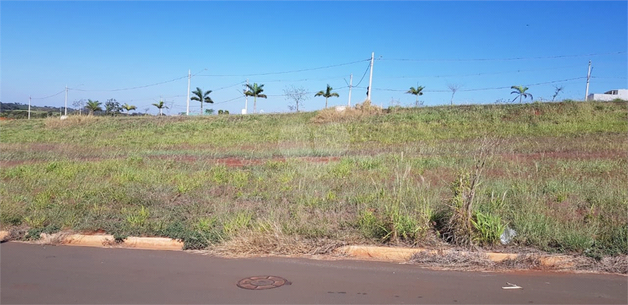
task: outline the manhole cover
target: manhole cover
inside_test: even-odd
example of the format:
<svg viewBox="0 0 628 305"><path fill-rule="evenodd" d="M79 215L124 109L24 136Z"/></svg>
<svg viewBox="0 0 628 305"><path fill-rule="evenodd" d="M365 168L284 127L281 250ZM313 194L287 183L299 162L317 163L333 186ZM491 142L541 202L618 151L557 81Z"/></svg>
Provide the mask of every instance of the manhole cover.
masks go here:
<svg viewBox="0 0 628 305"><path fill-rule="evenodd" d="M285 279L277 276L254 276L252 277L244 278L237 283L237 286L244 289L255 290L271 289L285 285L289 285L292 283Z"/></svg>

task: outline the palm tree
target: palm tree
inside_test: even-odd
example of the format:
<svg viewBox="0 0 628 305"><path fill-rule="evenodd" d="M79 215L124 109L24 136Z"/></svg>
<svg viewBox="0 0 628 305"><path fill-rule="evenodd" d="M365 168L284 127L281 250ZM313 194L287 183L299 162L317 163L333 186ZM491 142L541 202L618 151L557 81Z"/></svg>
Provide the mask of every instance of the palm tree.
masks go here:
<svg viewBox="0 0 628 305"><path fill-rule="evenodd" d="M93 101L90 99L88 99L88 101L86 104L85 108L86 108L91 112L88 114L92 115L96 111L102 111L102 108L100 107L101 103L97 101Z"/></svg>
<svg viewBox="0 0 628 305"><path fill-rule="evenodd" d="M418 107L418 102L419 104L418 97L419 96L423 95L423 94L422 90L425 88L422 86L418 86L418 84L416 88L412 87L410 87L410 88L406 93L415 95L416 97L415 103L415 107Z"/></svg>
<svg viewBox="0 0 628 305"><path fill-rule="evenodd" d="M322 91L322 90L315 94L315 97L320 96L324 96L326 99L325 108L327 108L328 104L328 98L331 97L339 97L339 94L331 91L334 89L328 84L327 83L326 91Z"/></svg>
<svg viewBox="0 0 628 305"><path fill-rule="evenodd" d="M529 88L528 87L518 86L512 86L511 89L516 89L510 93L513 94L517 94L519 95L512 100L514 102L518 97L520 103L522 102L522 98L526 98L529 96L531 100L533 99L532 95L530 93L526 93L526 92Z"/></svg>
<svg viewBox="0 0 628 305"><path fill-rule="evenodd" d="M138 109L137 108L137 107L133 105L128 105L126 102L122 107L123 109L127 111L127 115L128 115L130 111Z"/></svg>
<svg viewBox="0 0 628 305"><path fill-rule="evenodd" d="M203 93L203 92L198 86L195 91L192 91L193 94L196 95L191 98L191 100L199 101L201 105L201 116L203 113L203 103L213 103L213 101L209 96L209 95L212 91L213 90L209 90Z"/></svg>
<svg viewBox="0 0 628 305"><path fill-rule="evenodd" d="M163 115L162 111L164 107L165 108L168 109L167 105L166 107L163 101L161 101L158 103L151 104L154 106L158 108L159 110L159 115L161 116Z"/></svg>
<svg viewBox="0 0 628 305"><path fill-rule="evenodd" d="M245 84L246 89L244 91L245 96L253 96L254 98L254 113L256 113L256 98L258 97L263 98L267 98L267 95L263 94L261 94L263 91L264 84L257 85L259 84L255 83L253 84Z"/></svg>

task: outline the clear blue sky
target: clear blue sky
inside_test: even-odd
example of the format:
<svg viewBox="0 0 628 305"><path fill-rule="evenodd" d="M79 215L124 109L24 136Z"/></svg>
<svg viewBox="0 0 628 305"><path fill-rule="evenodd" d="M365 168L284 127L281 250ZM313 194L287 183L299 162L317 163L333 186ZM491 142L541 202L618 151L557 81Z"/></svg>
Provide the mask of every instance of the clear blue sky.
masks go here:
<svg viewBox="0 0 628 305"><path fill-rule="evenodd" d="M311 93L303 108L308 111L322 108L326 100L313 94L329 84L336 89L341 98L330 98L330 106L347 104L349 75L353 73L353 86L358 85L368 66L371 52L375 52L372 101L387 108L393 99L403 105L414 104L414 96L404 93L411 86L425 86L422 99L427 106L448 104L451 97L447 84L462 85L454 99L455 104L483 104L512 98L510 85L527 85L535 99L551 99L557 85L565 88L558 98L584 99L588 60L594 63L589 93L599 93L612 89L627 88L628 6L626 1L605 2L563 1L516 2L508 1L473 2L421 1L386 2L223 2L207 1L151 2L98 2L86 1L44 2L2 1L0 5L1 43L1 101L27 103L30 94L34 105L64 105L64 93L44 99L69 87L68 105L79 99L106 100L110 98L137 106L139 112L157 113L152 104L163 98L171 108L166 112L172 115L185 111L188 68L193 74L191 87L215 91L210 95L216 104L204 106L239 113L244 106L244 97L239 97L244 80L263 84L269 99L258 99L258 108L268 112L285 112L289 102L282 94L287 86L303 87ZM352 92L352 104L364 101L367 75ZM292 73L266 74L346 64L351 64ZM128 90L111 91L171 81L163 84ZM199 111L199 102L191 102L191 111Z"/></svg>

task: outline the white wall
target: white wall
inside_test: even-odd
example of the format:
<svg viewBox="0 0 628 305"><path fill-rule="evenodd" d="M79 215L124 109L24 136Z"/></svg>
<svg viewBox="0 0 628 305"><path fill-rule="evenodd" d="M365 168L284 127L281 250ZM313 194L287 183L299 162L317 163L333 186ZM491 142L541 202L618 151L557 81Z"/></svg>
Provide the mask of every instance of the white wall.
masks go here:
<svg viewBox="0 0 628 305"><path fill-rule="evenodd" d="M619 89L617 90L613 90L606 92L617 91L617 94L591 94L587 97L587 101L593 101L591 100L602 101L611 101L615 99L617 99L628 100L628 89Z"/></svg>

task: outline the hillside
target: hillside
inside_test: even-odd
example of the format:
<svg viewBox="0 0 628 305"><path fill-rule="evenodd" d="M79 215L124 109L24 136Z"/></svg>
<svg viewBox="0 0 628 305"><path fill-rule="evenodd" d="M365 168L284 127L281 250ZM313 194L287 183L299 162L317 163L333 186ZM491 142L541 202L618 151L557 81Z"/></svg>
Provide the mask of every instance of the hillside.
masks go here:
<svg viewBox="0 0 628 305"><path fill-rule="evenodd" d="M0 103L0 117L7 118L17 119L28 118L28 104L14 103ZM37 106L31 105L31 118L44 118L52 116L59 116L65 109L60 107L46 106ZM67 108L69 113L74 111L72 108Z"/></svg>

